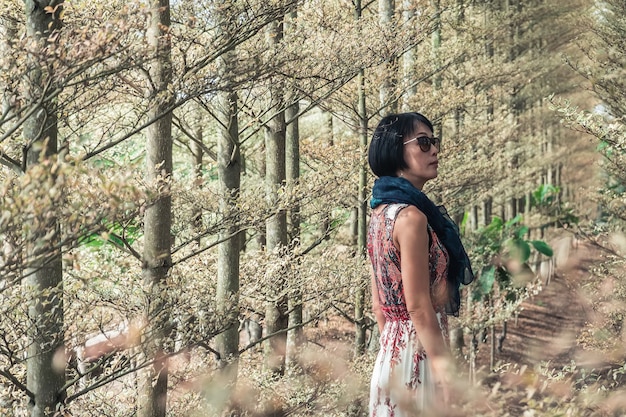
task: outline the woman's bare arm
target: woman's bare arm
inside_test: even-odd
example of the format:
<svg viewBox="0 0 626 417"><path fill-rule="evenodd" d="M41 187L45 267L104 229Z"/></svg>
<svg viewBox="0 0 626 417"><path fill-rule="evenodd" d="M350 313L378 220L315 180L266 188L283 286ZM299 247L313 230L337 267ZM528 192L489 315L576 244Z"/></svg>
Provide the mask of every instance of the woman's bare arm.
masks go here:
<svg viewBox="0 0 626 417"><path fill-rule="evenodd" d="M445 345L431 298L429 266L429 241L426 216L414 206L409 206L399 213L393 230L394 242L401 252L401 263L402 279L407 310L415 328L420 341L425 350L438 380L448 379L447 370L451 363L449 351Z"/></svg>
<svg viewBox="0 0 626 417"><path fill-rule="evenodd" d="M376 280L374 273L372 268L371 284L372 304L372 310L374 314L380 332L382 333L385 323L385 319L384 314L381 308L380 303Z"/></svg>

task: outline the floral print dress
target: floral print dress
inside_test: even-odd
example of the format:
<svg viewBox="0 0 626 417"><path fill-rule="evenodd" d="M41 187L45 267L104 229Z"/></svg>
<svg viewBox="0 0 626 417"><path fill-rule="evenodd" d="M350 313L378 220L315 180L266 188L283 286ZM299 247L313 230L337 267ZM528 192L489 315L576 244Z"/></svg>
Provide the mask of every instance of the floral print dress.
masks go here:
<svg viewBox="0 0 626 417"><path fill-rule="evenodd" d="M373 268L380 305L386 320L380 339L380 350L376 360L371 383L369 408L371 417L390 417L413 416L420 410L428 407L436 394L435 386L427 358L408 314L402 285L400 254L393 242L393 227L398 214L407 204L391 204L372 214L368 234L368 252ZM430 240L429 267L430 271L431 291L439 285L445 282L448 263L448 252L428 225ZM445 342L447 339L447 318L444 305L434 305Z"/></svg>

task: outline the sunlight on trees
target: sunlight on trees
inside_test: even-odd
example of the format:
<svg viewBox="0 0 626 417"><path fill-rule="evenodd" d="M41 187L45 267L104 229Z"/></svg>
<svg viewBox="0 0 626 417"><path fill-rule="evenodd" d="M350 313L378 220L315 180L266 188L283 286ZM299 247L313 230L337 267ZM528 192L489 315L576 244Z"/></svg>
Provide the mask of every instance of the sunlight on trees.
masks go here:
<svg viewBox="0 0 626 417"><path fill-rule="evenodd" d="M51 416L147 415L366 415L376 333L368 302L369 269L363 256L368 196L372 181L364 156L371 130L380 117L398 108L427 114L443 139L439 177L425 191L464 227L464 237L480 277L465 290L462 316L452 320L460 377L454 413L479 416L538 415L602 416L624 413L626 211L624 50L626 27L624 2L491 0L477 3L463 0L361 2L306 0L107 2L6 0L0 18L0 415ZM546 321L562 320L551 298L562 287L566 297L581 293L593 315L576 329L556 329L546 346L515 357L514 339L526 348L529 329L517 324L540 311ZM531 328L538 334L551 323ZM491 348L481 342L491 334Z"/></svg>

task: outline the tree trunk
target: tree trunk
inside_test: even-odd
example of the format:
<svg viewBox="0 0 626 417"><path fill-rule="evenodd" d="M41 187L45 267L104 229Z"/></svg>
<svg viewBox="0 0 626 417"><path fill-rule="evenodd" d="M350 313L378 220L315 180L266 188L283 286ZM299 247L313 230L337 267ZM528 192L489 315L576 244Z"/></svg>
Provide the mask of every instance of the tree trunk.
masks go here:
<svg viewBox="0 0 626 417"><path fill-rule="evenodd" d="M359 170L359 178L357 218L358 229L357 244L357 249L356 253L358 257L364 257L366 252L367 238L367 169L365 165L362 165ZM366 333L367 326L366 326L364 313L365 309L365 297L366 291L363 285L357 285L355 299L355 321L356 325L355 334L355 350L357 354L361 354L365 351ZM360 130L359 134L360 138L360 149L363 154L366 152L368 143L367 130L368 121L366 112L364 82L365 78L363 69L359 73L359 102Z"/></svg>
<svg viewBox="0 0 626 417"><path fill-rule="evenodd" d="M359 169L359 181L357 193L358 197L357 216L357 245L355 253L357 257L364 257L366 252L367 210L366 196L367 180L367 169L365 165L361 165ZM364 318L364 307L366 291L363 284L359 282L355 289L354 308L355 332L355 354L360 355L365 352L366 338L366 326ZM366 103L365 80L365 72L362 68L358 74L358 108L359 140L361 156L366 154L368 141L367 132L368 121ZM362 9L360 0L355 0L355 16L356 20L361 19Z"/></svg>
<svg viewBox="0 0 626 417"><path fill-rule="evenodd" d="M471 330L471 340L469 348L469 381L473 386L476 382L476 361L478 341L477 338L476 330Z"/></svg>
<svg viewBox="0 0 626 417"><path fill-rule="evenodd" d="M402 110L407 112L412 110L412 105L411 100L417 96L416 63L418 55L417 46L413 46L404 53L402 57L402 74L404 87L405 89L402 102ZM416 14L413 0L403 0L403 19L406 25L410 27L411 23L414 19Z"/></svg>
<svg viewBox="0 0 626 417"><path fill-rule="evenodd" d="M302 343L303 331L301 327L303 320L302 289L299 274L292 272L298 270L294 265L289 276L289 286L290 290L288 298L288 324L290 329L287 334L286 359L286 365L287 369L293 369L297 361L298 351ZM291 97L292 104L286 109L286 179L289 184L297 184L300 178L299 119L298 115L300 108L297 97ZM290 242L294 242L293 247L300 239L300 205L296 202L289 211L288 234ZM285 33L289 36L293 22L297 21L297 11L292 11L286 21ZM332 141L332 114L330 114L330 137Z"/></svg>
<svg viewBox="0 0 626 417"><path fill-rule="evenodd" d="M289 287L291 289L288 301L289 318L288 321L290 329L287 335L287 350L286 363L287 367L292 367L296 362L296 358L298 350L302 342L303 335L301 326L303 319L302 290L300 284L301 280L298 274L291 273L289 276L290 280ZM287 181L293 184L298 182L300 176L299 161L300 163L299 146L299 121L297 115L299 111L299 104L295 103L287 109L287 119L291 122L287 125L286 162L286 171ZM289 235L292 242L300 240L300 207L296 202L289 212Z"/></svg>
<svg viewBox="0 0 626 417"><path fill-rule="evenodd" d="M323 133L323 141L324 145L330 147L334 146L334 137L333 116L332 112L321 110L325 121ZM330 212L331 208L329 208L321 214L320 212L321 220L320 218L318 229L320 237L329 238L328 232L329 232L331 224L331 217Z"/></svg>
<svg viewBox="0 0 626 417"><path fill-rule="evenodd" d="M442 78L438 70L440 69L440 59L441 35L441 17L440 0L430 0L434 10L433 23L434 23L432 35L432 53L434 69L436 71L433 82L433 86L434 90L440 90L442 86Z"/></svg>
<svg viewBox="0 0 626 417"><path fill-rule="evenodd" d="M323 111L325 122L324 134L325 136L324 143L331 147L334 146L334 125L333 116L332 112L328 111Z"/></svg>
<svg viewBox="0 0 626 417"><path fill-rule="evenodd" d="M547 148L546 152L548 156L552 162L548 166L546 169L546 184L555 186L555 182L554 171L555 173L554 164L554 158L552 158L553 154L554 136L553 130L550 125L547 129L546 148Z"/></svg>
<svg viewBox="0 0 626 417"><path fill-rule="evenodd" d="M398 100L396 95L397 71L398 62L396 57L391 57L384 65L386 66L385 75L381 83L379 91L380 105L380 109L386 109L388 113L396 113L398 109ZM381 27L386 28L395 28L395 0L379 0L379 22Z"/></svg>
<svg viewBox="0 0 626 417"><path fill-rule="evenodd" d="M442 89L441 62L440 54L441 44L441 13L440 0L431 0L431 4L434 10L433 19L433 31L431 35L431 46L433 69L434 74L432 88L434 94L438 94L437 92ZM444 137L444 124L442 119L433 123L434 132L433 133L443 139Z"/></svg>
<svg viewBox="0 0 626 417"><path fill-rule="evenodd" d="M239 138L238 95L233 86L229 84L223 92L218 93L218 123L217 158L220 193L219 209L224 219L228 222L218 236L221 243L218 248L216 304L217 312L227 317L227 329L216 337L216 348L220 355L220 366L229 383L234 383L238 374L239 326L239 295L240 251L243 244L240 236L236 202L239 196L242 169ZM236 69L237 54L234 49L223 54L218 60L218 71L221 79L228 81ZM217 28L225 39L231 36L227 29L226 17L218 7L215 14L218 21Z"/></svg>
<svg viewBox="0 0 626 417"><path fill-rule="evenodd" d="M495 360L496 342L496 338L495 325L492 324L490 327L490 366L489 370L493 372L495 365Z"/></svg>
<svg viewBox="0 0 626 417"><path fill-rule="evenodd" d="M485 226L491 223L493 201L491 197L487 197L482 203L482 226Z"/></svg>
<svg viewBox="0 0 626 417"><path fill-rule="evenodd" d="M64 336L63 287L62 260L59 245L60 237L59 222L54 213L43 213L46 219L39 219L44 225L37 225L37 218L32 225L25 225L25 231L30 230L25 237L28 258L24 281L26 297L28 301L28 315L32 326L28 329L27 368L27 389L32 396L29 402L31 417L52 416L63 399L62 387L65 381L65 366L55 366L53 362L55 354L63 349ZM57 151L57 125L56 102L44 100L41 109L27 119L23 126L25 164L28 169L42 162L48 166L54 164ZM27 36L39 43L43 50L51 34L59 30L62 5L61 1L44 1L38 2L26 0L26 24ZM36 103L45 93L43 86L53 75L47 72L52 66L33 61L27 80L27 93L31 102ZM43 10L48 6L54 8L53 13ZM43 237L50 231L54 231L51 237ZM50 181L55 181L55 176L51 173Z"/></svg>
<svg viewBox="0 0 626 417"><path fill-rule="evenodd" d="M474 204L475 205L472 205L470 209L469 224L469 228L471 231L475 231L478 229L479 225L479 214L478 205ZM467 234L467 229L466 232Z"/></svg>
<svg viewBox="0 0 626 417"><path fill-rule="evenodd" d="M166 279L171 267L171 226L172 216L168 182L172 174L172 114L170 109L172 97L169 97L168 87L171 82L171 46L168 31L170 24L170 15L169 0L151 0L150 5L151 11L147 37L147 41L153 55L153 60L149 72L151 80L149 92L153 103L148 113L148 119L158 119L146 129L146 179L148 184L157 184L162 192L154 202L147 207L144 216L144 263L143 276L148 305L146 311L149 320L146 324L144 346L146 359L154 363L141 372L139 388L140 400L138 415L142 417L164 417L166 413L168 372L164 344L167 333L168 316L164 298Z"/></svg>
<svg viewBox="0 0 626 417"><path fill-rule="evenodd" d="M504 321L502 325L502 330L498 337L497 351L501 353L503 350L503 344L507 335L508 323L508 321Z"/></svg>
<svg viewBox="0 0 626 417"><path fill-rule="evenodd" d="M266 129L266 196L270 205L276 205L279 198L279 189L284 185L286 177L285 156L286 127L284 105L284 92L281 85L274 84L272 93L271 108L275 110L275 115L268 123ZM284 293L286 284L284 271L278 271L279 276L274 280L276 287L272 289L271 294L266 306L266 313L265 322L267 335L287 329L287 298ZM287 229L286 214L284 210L279 210L266 221L266 246L268 253L273 252L279 256L285 249L287 244ZM273 372L283 373L284 369L286 348L286 334L282 333L276 336L271 337L266 345L266 363ZM283 21L274 21L269 26L268 38L271 48L278 48L283 40Z"/></svg>
<svg viewBox="0 0 626 417"><path fill-rule="evenodd" d="M17 25L16 21L9 19L4 19L0 24L0 53L4 56L9 56L11 50L15 42L18 38ZM4 85L0 84L0 116L0 125L2 125L4 120L5 120L12 116L11 108L12 108L16 91L13 92L10 85ZM15 169L18 167L12 167Z"/></svg>
<svg viewBox="0 0 626 417"><path fill-rule="evenodd" d="M195 187L202 187L203 183L203 176L202 172L203 166L203 158L204 154L202 146L199 145L203 143L203 124L201 108L194 102L194 125L192 130L195 141L190 141L191 155L193 167L193 179ZM194 233L200 237L203 226L202 215L202 210L196 210L193 215L193 220L192 218ZM201 238L197 237L197 244L201 245Z"/></svg>
<svg viewBox="0 0 626 417"><path fill-rule="evenodd" d="M507 220L513 219L518 213L517 210L517 200L515 196L511 195L507 197L506 206L506 216Z"/></svg>
<svg viewBox="0 0 626 417"><path fill-rule="evenodd" d="M253 157L255 160L255 164L259 173L259 177L263 179L265 183L267 189L267 159L266 140L262 140L259 147L259 151ZM258 227L255 231L255 240L259 248L266 248L267 244L266 227Z"/></svg>
<svg viewBox="0 0 626 417"><path fill-rule="evenodd" d="M238 132L238 94L233 90L220 93L219 114L220 133L218 139L218 167L220 187L220 211L229 223L219 235L220 240L227 239L219 245L218 252L217 275L217 309L221 314L229 313L228 329L217 337L217 349L220 354L222 368L228 364L231 368L228 375L236 376L237 363L236 358L239 346L238 321L238 305L240 250L241 243L238 232L239 225L236 221L236 202L239 193L241 168L239 159L240 151ZM225 78L232 72L236 57L234 51L229 51L220 60L221 72Z"/></svg>
<svg viewBox="0 0 626 417"><path fill-rule="evenodd" d="M464 123L465 111L465 107L464 102L460 102L458 106L454 109L454 127L455 125L454 138L457 140L461 140L461 136L463 128ZM463 0L457 0L457 27L462 27L465 16L465 6ZM457 89L462 90L461 79L457 79L455 83ZM461 37L461 34L459 30L457 30L457 37ZM472 146L472 152L476 152L475 146ZM472 229L472 230L476 230L476 223Z"/></svg>

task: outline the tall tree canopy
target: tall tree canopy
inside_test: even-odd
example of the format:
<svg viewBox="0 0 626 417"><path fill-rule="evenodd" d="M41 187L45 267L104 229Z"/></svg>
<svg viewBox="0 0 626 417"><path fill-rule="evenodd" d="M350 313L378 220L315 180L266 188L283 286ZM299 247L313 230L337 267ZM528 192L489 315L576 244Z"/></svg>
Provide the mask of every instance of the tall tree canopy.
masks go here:
<svg viewBox="0 0 626 417"><path fill-rule="evenodd" d="M560 199L586 209L575 182L583 181L579 161L595 153L582 132L596 136L606 171L604 192L598 200L615 230L623 226L624 166L624 9L620 1L493 0L377 1L314 0L43 2L8 0L0 12L0 239L0 392L12 400L0 402L0 413L49 415L58 410L77 415L178 415L229 409L263 413L305 409L325 414L362 412L366 389L328 381L339 363L320 360L305 340L326 319L357 326L352 371L363 377L371 360L365 350L373 329L367 303L369 272L363 257L371 180L365 160L368 138L381 116L398 109L421 112L435 122L435 135L443 138L440 175L426 191L460 221L466 212L476 228L496 215L509 219L522 212L531 233L540 233L557 218L533 200L533 192L553 188ZM260 360L263 342L279 362ZM240 394L249 384L263 387L252 395ZM271 377L269 368L295 371ZM260 397L260 404L247 404L245 397ZM546 104L549 96L560 113Z"/></svg>

